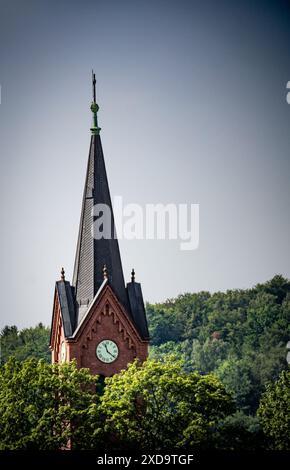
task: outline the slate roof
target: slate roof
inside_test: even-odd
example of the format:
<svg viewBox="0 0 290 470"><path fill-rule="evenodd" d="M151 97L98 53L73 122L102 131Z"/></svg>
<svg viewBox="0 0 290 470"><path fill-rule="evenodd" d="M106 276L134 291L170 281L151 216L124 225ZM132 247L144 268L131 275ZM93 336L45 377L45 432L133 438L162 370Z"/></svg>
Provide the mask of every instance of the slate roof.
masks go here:
<svg viewBox="0 0 290 470"><path fill-rule="evenodd" d="M79 231L72 284L75 289L75 295L77 314L77 323L79 323L86 312L89 304L92 300L97 292L103 281L103 267L106 263L110 283L119 301L127 308L128 304L120 255L118 241L114 236L115 230L114 219L101 141L99 135L92 135L91 139L88 163L83 198ZM92 207L97 204L106 204L110 209L111 213L110 217L112 238L107 239L103 238L98 240L94 239L91 232L92 225L96 217L92 217Z"/></svg>
<svg viewBox="0 0 290 470"><path fill-rule="evenodd" d="M63 325L65 337L70 337L73 333L76 327L76 318L75 303L73 293L73 289L68 281L61 280L56 282L55 289L55 293L58 297L59 300L61 317ZM50 345L52 340L52 330L54 318L52 318L51 332L50 337Z"/></svg>
<svg viewBox="0 0 290 470"><path fill-rule="evenodd" d="M134 281L127 284L127 290L129 301L130 308L132 319L142 339L149 339L149 335L147 322L146 315L141 287L141 284Z"/></svg>

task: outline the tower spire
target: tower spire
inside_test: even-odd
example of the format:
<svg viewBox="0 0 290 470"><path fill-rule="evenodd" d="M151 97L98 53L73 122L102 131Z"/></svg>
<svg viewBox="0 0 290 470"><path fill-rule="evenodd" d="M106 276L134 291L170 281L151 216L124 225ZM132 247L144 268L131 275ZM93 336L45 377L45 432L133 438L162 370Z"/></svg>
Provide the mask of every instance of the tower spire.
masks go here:
<svg viewBox="0 0 290 470"><path fill-rule="evenodd" d="M110 279L110 286L121 303L126 309L128 303L118 242L114 235L115 233L115 224L104 158L97 120L98 105L95 101L95 75L92 71L92 99L91 108L93 115L93 122L91 139L83 199L76 255L74 268L73 281L77 312L77 321L79 322L87 310L88 302L91 302L98 291L104 280L104 274ZM94 237L92 230L95 221L97 217L92 212L94 206L99 204L106 205L109 209L110 218L111 236L102 238ZM106 264L106 273L101 271Z"/></svg>
<svg viewBox="0 0 290 470"><path fill-rule="evenodd" d="M94 71L92 69L92 82L93 100L90 108L93 114L93 123L91 129L92 134L95 135L99 135L101 129L102 128L98 127L97 114L99 107L97 103L96 102L96 80Z"/></svg>
<svg viewBox="0 0 290 470"><path fill-rule="evenodd" d="M110 193L101 141L97 119L98 105L96 101L96 78L92 70L92 92L91 109L93 116L91 131L89 152L82 204L72 283L65 279L64 267L61 269L60 278L56 283L53 305L53 312L50 342L53 363L67 362L74 359L78 368L84 367L89 369L92 374L107 377L119 372L136 358L142 363L148 355L149 335L142 292L140 283L136 282L134 268L131 274L131 281L125 285ZM96 325L98 325L98 332L94 335ZM111 348L111 353L107 348Z"/></svg>

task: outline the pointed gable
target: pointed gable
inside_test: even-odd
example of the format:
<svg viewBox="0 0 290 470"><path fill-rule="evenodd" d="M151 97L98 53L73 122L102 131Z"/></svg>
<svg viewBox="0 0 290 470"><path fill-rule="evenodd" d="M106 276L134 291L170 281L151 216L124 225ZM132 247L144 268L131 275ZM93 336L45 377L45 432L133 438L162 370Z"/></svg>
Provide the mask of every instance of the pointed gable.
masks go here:
<svg viewBox="0 0 290 470"><path fill-rule="evenodd" d="M104 282L89 308L82 321L77 328L71 338L68 339L73 357L78 357L78 363L83 367L89 368L92 373L106 376L110 376L119 371L127 367L129 363L133 362L136 357L142 361L146 359L148 352L148 341L142 339L137 329L124 310L109 284ZM112 363L103 363L97 356L96 352L99 345L105 341L114 342L118 351L118 355Z"/></svg>
<svg viewBox="0 0 290 470"><path fill-rule="evenodd" d="M71 338L77 340L84 334L85 339L90 339L90 331L93 324L97 330L97 328L102 322L104 316L112 316L112 321L118 331L122 333L124 340L128 340L130 347L136 341L141 339L140 335L135 325L131 322L123 308L118 300L109 284L106 281L101 287L82 321L77 328Z"/></svg>

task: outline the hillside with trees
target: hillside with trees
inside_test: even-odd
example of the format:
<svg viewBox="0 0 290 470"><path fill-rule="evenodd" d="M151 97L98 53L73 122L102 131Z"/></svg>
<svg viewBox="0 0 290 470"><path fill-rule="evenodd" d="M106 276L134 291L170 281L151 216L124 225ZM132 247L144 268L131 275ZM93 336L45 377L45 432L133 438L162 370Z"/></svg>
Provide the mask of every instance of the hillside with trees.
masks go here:
<svg viewBox="0 0 290 470"><path fill-rule="evenodd" d="M150 357L159 358L169 353L174 353L179 357L183 357L186 371L196 371L202 374L214 373L233 396L238 408L249 415L256 412L261 395L269 383L276 380L282 371L287 369L286 354L286 344L290 337L290 281L278 275L270 281L247 290L230 290L224 293L219 292L212 294L208 292L201 292L194 294L184 294L160 304L147 304L147 312L151 337Z"/></svg>
<svg viewBox="0 0 290 470"><path fill-rule="evenodd" d="M8 361L9 357L13 356L20 361L31 358L43 359L47 362L51 362L51 356L49 348L49 341L50 329L41 323L40 323L35 327L26 328L20 331L16 326L5 326L0 333L0 364L3 364Z"/></svg>
<svg viewBox="0 0 290 470"><path fill-rule="evenodd" d="M290 373L286 358L286 344L290 338L290 281L278 275L271 280L247 290L230 290L226 292L184 294L160 304L146 304L151 340L150 357L143 365L134 362L127 370L106 379L106 387L86 370L77 371L75 364L50 365L49 329L41 325L20 331L14 326L4 328L1 333L0 404L0 449L57 449L71 442L76 449L90 448L131 449L142 446L148 449L176 448L261 449L290 450Z"/></svg>

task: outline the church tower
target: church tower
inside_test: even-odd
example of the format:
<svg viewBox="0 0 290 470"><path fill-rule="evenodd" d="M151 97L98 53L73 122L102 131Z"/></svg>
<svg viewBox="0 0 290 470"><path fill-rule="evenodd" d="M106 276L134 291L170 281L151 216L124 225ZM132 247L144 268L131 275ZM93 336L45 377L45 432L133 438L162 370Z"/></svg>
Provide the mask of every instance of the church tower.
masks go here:
<svg viewBox="0 0 290 470"><path fill-rule="evenodd" d="M135 271L131 272L131 282L125 284L110 195L97 117L99 108L96 102L96 81L94 73L92 77L93 89L93 100L91 106L93 120L89 153L82 205L72 284L66 280L63 268L60 280L56 282L53 309L50 343L52 354L52 362L68 362L75 358L78 366L89 368L92 373L104 376L110 376L127 367L127 364L138 358L142 361L146 359L148 352L149 337L141 287L135 280ZM106 232L103 237L95 236L92 229L98 219L98 214L94 215L93 207L98 203L106 206Z"/></svg>

